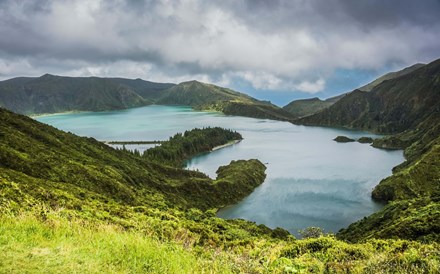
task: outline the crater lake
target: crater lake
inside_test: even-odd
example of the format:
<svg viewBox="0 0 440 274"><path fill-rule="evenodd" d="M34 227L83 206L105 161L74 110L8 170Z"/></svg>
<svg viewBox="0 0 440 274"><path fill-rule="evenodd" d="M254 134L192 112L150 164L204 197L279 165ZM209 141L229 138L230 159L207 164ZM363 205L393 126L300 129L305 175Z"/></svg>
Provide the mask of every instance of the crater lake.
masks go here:
<svg viewBox="0 0 440 274"><path fill-rule="evenodd" d="M147 141L166 140L176 133L195 128L210 127L217 126L238 131L245 138L237 144L197 156L187 162L186 168L203 172L212 177L216 177L215 172L219 166L228 164L231 160L256 158L267 165L267 179L253 193L237 204L219 210L218 216L224 218L240 218L267 225L272 228L281 227L298 236L298 230L313 226L322 228L327 232L335 232L362 218L379 210L384 205L374 202L371 198L371 190L382 179L390 175L393 167L404 161L402 151L389 151L373 148L369 144L351 143L338 143L332 140L339 135L344 135L354 139L364 136L376 136L365 132L329 128L300 126L285 122L223 115L222 113L195 111L188 107L154 105L138 108L105 112L89 112L62 114L34 117L39 121L69 132L103 141ZM143 151L152 145L127 145L127 149L134 148Z"/></svg>

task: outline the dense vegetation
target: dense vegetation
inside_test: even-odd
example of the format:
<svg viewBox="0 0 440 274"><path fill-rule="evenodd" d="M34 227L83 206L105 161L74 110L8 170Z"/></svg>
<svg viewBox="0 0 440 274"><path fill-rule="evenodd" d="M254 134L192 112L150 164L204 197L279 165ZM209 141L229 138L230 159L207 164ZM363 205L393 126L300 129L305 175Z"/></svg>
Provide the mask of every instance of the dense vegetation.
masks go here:
<svg viewBox="0 0 440 274"><path fill-rule="evenodd" d="M337 136L337 137L333 139L334 141L342 143L353 142L356 140L350 138L346 136Z"/></svg>
<svg viewBox="0 0 440 274"><path fill-rule="evenodd" d="M0 109L0 272L37 272L42 273L71 272L143 272L192 273L271 272L278 273L367 272L434 273L439 271L438 243L424 244L402 240L371 240L362 244L348 244L337 240L332 236L296 240L283 229L272 229L242 220L225 220L215 217L215 209L242 198L264 179L264 166L256 160L234 162L218 169L216 181L202 174L152 162L146 157L140 157L128 152L115 150L91 138L80 138L7 111Z"/></svg>
<svg viewBox="0 0 440 274"><path fill-rule="evenodd" d="M371 143L369 144L373 143L374 139L370 137L360 137L357 141L360 143Z"/></svg>
<svg viewBox="0 0 440 274"><path fill-rule="evenodd" d="M239 133L217 127L213 128L195 129L189 131L185 131L183 134L179 133L169 138L169 140L156 147L147 150L143 155L146 158L160 163L178 167L182 167L185 160L191 158L196 155L201 153L210 151L216 147L232 142L241 140L243 138Z"/></svg>
<svg viewBox="0 0 440 274"><path fill-rule="evenodd" d="M69 133L64 133L52 127L38 123L31 119L0 109L0 166L3 170L1 176L6 179L10 176L14 177L19 176L23 180L42 186L37 188L30 187L34 195L45 197L53 203L63 205L63 199L58 200L58 196L52 192L64 190L74 191L81 199L87 199L86 194L81 194L75 192L87 191L92 198L102 195L106 195L119 202L134 205L155 203L158 198L168 206L189 207L198 207L202 208L223 206L229 202L223 197L213 197L208 202L205 198L219 187L218 182L212 180L202 173L186 170L157 163L145 157L141 157L134 154L115 150L106 145L91 138L81 138ZM247 181L257 185L263 182L265 168L258 160L238 161L221 169L230 169L232 175L239 165L246 177ZM224 133L236 136L234 133L217 129L193 130L200 138L203 134ZM237 180L237 184L233 185L235 190L241 187L248 190L248 186L241 186L242 181ZM241 178L242 174L236 174L236 178ZM240 199L251 192L246 192ZM181 194L187 192L187 197ZM239 198L234 197L234 201Z"/></svg>

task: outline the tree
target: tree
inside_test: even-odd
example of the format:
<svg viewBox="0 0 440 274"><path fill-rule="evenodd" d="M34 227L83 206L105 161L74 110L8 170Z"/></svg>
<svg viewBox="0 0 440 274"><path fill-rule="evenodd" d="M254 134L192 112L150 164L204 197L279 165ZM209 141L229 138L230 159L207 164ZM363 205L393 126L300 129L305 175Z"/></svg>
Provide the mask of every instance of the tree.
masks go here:
<svg viewBox="0 0 440 274"><path fill-rule="evenodd" d="M318 227L308 227L302 230L299 230L299 234L305 239L310 238L318 238L325 235L324 231L322 228Z"/></svg>

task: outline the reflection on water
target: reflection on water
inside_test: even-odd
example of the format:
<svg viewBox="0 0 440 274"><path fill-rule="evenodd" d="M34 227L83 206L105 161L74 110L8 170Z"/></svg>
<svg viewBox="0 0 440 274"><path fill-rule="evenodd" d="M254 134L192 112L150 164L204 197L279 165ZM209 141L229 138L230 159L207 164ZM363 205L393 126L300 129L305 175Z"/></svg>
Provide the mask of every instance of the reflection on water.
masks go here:
<svg viewBox="0 0 440 274"><path fill-rule="evenodd" d="M391 174L392 167L403 161L402 152L374 149L367 144L351 143L337 143L331 140L338 135L344 135L354 138L373 135L362 132L328 128L296 126L286 122L227 116L217 113L198 112L186 107L152 106L120 111L93 113L78 113L38 117L37 120L47 123L64 130L106 141L119 140L117 141L165 140L176 133L197 127L218 126L235 130L243 134L244 140L235 145L193 158L187 164L187 168L200 170L215 178L215 172L220 165L228 164L231 160L256 158L267 164L267 180L249 196L237 204L220 210L218 216L225 218L241 218L265 224L271 227L283 227L296 234L297 230L310 226L319 226L326 230L335 232L353 222L380 209L381 205L373 202L370 197L371 189L383 178Z"/></svg>

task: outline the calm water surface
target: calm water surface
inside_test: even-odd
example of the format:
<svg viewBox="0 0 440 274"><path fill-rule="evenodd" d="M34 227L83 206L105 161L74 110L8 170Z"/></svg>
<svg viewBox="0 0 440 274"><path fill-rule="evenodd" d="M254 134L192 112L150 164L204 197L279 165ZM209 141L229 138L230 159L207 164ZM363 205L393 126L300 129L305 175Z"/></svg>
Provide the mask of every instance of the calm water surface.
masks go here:
<svg viewBox="0 0 440 274"><path fill-rule="evenodd" d="M218 215L223 218L241 218L261 223L273 228L282 227L295 234L301 229L311 226L319 226L330 232L335 232L351 223L380 209L381 205L372 201L370 197L372 188L382 179L391 174L391 168L405 160L401 151L386 151L373 148L367 144L351 143L337 143L331 140L338 135L346 135L354 138L373 135L363 132L328 128L297 126L286 122L228 116L218 113L196 112L187 107L157 106L148 106L140 108L119 111L66 114L38 117L37 120L79 135L93 137L99 140L108 141L115 140L119 141L164 140L176 133L197 127L218 126L235 130L241 133L245 140L235 145L193 158L187 164L187 168L199 170L215 178L215 172L220 165L228 164L231 160L257 158L267 165L267 177L264 183L251 194L238 204L220 210ZM138 147L142 150L149 147Z"/></svg>

